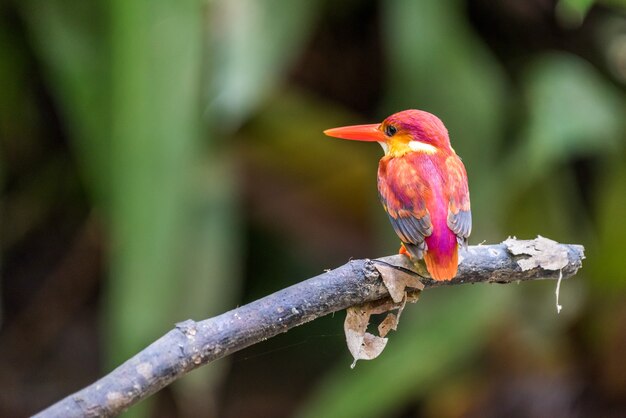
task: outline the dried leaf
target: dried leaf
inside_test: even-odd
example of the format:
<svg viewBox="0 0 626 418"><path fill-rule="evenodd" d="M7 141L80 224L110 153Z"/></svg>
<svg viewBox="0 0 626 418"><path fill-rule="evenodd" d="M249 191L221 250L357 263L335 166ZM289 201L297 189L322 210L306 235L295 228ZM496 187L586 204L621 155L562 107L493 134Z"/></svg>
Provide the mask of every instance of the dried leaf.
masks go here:
<svg viewBox="0 0 626 418"><path fill-rule="evenodd" d="M392 330L396 331L399 320L399 317L392 313L389 313L383 321L379 324L378 329L380 337L384 337Z"/></svg>
<svg viewBox="0 0 626 418"><path fill-rule="evenodd" d="M370 315L374 315L386 313L399 308L399 304L394 302L387 298L375 301L366 304L361 306L366 306Z"/></svg>
<svg viewBox="0 0 626 418"><path fill-rule="evenodd" d="M416 301L418 297L415 291L407 296L406 287L421 290L425 287L415 276L396 268L382 264L375 264L375 267L379 272L392 300L386 299L348 308L344 328L348 348L355 360L350 367L354 368L357 360L370 360L380 356L388 341L386 335L392 330L396 330L402 312L408 299L412 302ZM389 312L398 309L397 314L389 313L378 327L379 337L367 332L371 315Z"/></svg>
<svg viewBox="0 0 626 418"><path fill-rule="evenodd" d="M517 261L517 263L523 271L530 270L537 267L547 270L559 270L568 265L568 256L567 249L555 241L546 238L539 235L535 240L518 240L510 238L503 242L507 247L508 251L515 255L528 255L529 257Z"/></svg>
<svg viewBox="0 0 626 418"><path fill-rule="evenodd" d="M390 266L379 263L374 265L380 274L385 285L388 290L390 295L394 302L401 303L405 295L405 287L414 288L419 290L423 290L424 286L417 277L401 270Z"/></svg>
<svg viewBox="0 0 626 418"><path fill-rule="evenodd" d="M357 360L370 360L379 356L384 349L388 341L386 335L392 330L396 330L399 322L400 317L405 307L407 302L414 302L418 300L418 296L415 292L409 295L405 292L400 303L396 303L388 299L384 299L348 308L344 328L348 348L354 359L351 368L354 368ZM371 315L379 314L388 313L384 320L379 324L378 329L379 337L367 332L367 328ZM397 310L396 314L390 312L393 310Z"/></svg>
<svg viewBox="0 0 626 418"><path fill-rule="evenodd" d="M370 360L379 356L386 346L388 339L376 336L367 332L366 331L371 312L367 303L366 305L351 307L347 309L347 315L344 324L344 329L348 348L354 359L351 368L353 368L358 360Z"/></svg>
<svg viewBox="0 0 626 418"><path fill-rule="evenodd" d="M417 294L413 294L409 296L407 293L405 293L402 301L399 305L395 302L393 308L388 309L388 312L396 307L398 311L397 314L389 313L383 321L379 325L378 329L380 337L384 337L392 330L396 331L402 313L406 305L407 301L414 303L419 299Z"/></svg>

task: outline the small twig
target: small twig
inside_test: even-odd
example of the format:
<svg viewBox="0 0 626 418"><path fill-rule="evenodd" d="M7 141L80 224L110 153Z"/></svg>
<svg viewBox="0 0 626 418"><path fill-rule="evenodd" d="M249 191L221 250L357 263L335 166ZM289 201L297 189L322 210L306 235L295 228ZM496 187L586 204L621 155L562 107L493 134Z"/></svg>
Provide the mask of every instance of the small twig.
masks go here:
<svg viewBox="0 0 626 418"><path fill-rule="evenodd" d="M354 260L342 266L215 317L197 322L189 320L180 323L172 330L104 377L87 387L69 396L39 413L36 417L88 417L117 415L132 405L154 393L194 369L317 318L356 305L384 298L389 296L374 265L379 261L399 269L417 274L416 269L404 256L394 255L374 261L368 259ZM541 266L523 271L517 261L527 256L512 255L504 244L471 246L463 253L457 277L450 282L437 282L430 279L420 278L426 289L439 286L472 283L508 283L527 280L559 278L559 270L545 270ZM567 252L568 263L561 270L563 279L571 277L581 268L584 255L582 245L555 244L557 250ZM549 259L551 249L541 254Z"/></svg>
<svg viewBox="0 0 626 418"><path fill-rule="evenodd" d="M559 304L559 301L560 287L563 277L561 272L560 274L557 282L556 291L555 289L556 301L556 307L557 313L560 313L562 309L562 305Z"/></svg>

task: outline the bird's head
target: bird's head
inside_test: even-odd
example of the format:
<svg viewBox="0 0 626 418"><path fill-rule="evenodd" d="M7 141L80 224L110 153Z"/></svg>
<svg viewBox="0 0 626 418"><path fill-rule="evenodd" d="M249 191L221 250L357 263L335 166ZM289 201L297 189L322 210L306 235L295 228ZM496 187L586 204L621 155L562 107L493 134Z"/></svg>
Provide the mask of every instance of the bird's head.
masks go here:
<svg viewBox="0 0 626 418"><path fill-rule="evenodd" d="M353 140L378 142L383 148L386 155L397 157L410 152L420 152L428 154L450 151L450 144L447 130L439 118L434 115L424 111L410 109L396 113L388 117L381 124L355 125L330 129L323 131L326 135L339 138Z"/></svg>

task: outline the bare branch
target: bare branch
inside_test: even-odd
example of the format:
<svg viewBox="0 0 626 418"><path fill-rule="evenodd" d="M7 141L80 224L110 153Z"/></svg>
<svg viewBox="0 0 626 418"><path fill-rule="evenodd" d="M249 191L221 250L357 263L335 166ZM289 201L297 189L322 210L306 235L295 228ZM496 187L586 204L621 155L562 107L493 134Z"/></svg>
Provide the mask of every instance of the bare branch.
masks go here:
<svg viewBox="0 0 626 418"><path fill-rule="evenodd" d="M406 273L418 275L425 288L470 283L504 283L541 279L557 279L561 272L564 279L572 276L581 268L585 249L580 245L555 244L541 247L539 239L531 241L508 240L500 245L471 246L463 253L457 277L450 282L437 282L424 277L423 267L412 265L405 256L396 255L373 260L368 259L354 260L342 266L215 317L197 322L189 320L177 324L175 328L101 379L40 412L36 417L88 417L117 415L132 405L161 389L194 369L312 320L349 307L389 296L375 264L385 265ZM541 264L541 260L550 260L559 257L564 257L562 266ZM523 267L536 258L540 260L534 268ZM531 251L518 248L533 248Z"/></svg>

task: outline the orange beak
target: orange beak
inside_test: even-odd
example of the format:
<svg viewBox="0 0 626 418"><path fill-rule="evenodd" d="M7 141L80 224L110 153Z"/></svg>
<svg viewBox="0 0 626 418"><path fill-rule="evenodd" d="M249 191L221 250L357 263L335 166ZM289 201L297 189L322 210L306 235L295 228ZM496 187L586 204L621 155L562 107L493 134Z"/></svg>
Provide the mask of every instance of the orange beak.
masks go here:
<svg viewBox="0 0 626 418"><path fill-rule="evenodd" d="M323 132L328 136L344 139L362 141L385 142L387 138L385 134L378 129L381 124L369 124L365 125L357 125L328 129Z"/></svg>

